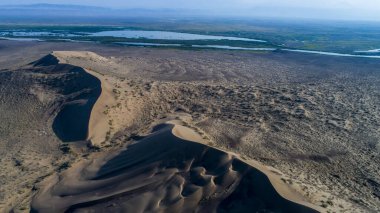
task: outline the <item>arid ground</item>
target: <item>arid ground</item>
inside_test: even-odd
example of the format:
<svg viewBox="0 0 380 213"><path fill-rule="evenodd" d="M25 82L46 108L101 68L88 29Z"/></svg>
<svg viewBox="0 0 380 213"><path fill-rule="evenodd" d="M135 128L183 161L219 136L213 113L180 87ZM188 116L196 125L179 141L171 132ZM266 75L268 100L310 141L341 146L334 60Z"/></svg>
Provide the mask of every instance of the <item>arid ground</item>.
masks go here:
<svg viewBox="0 0 380 213"><path fill-rule="evenodd" d="M130 47L85 43L65 43L0 41L0 212L91 212L95 211L174 212L243 212L248 211L291 212L379 212L380 207L380 59L325 56L299 53L207 50L191 50L163 48Z"/></svg>

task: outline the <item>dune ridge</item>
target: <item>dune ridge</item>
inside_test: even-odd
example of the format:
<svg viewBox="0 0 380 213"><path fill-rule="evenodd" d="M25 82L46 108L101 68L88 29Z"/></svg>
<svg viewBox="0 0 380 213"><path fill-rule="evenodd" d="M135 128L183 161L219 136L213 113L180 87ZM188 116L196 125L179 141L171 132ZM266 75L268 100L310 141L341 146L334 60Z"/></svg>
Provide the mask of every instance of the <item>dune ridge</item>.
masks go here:
<svg viewBox="0 0 380 213"><path fill-rule="evenodd" d="M97 94L95 95L96 101L87 104L90 106L85 111L80 113L88 114L88 117L80 119L87 124L86 127L87 130L81 129L81 130L85 136L81 138L90 142L93 145L98 145L106 139L108 129L109 131L106 117L103 112L106 107L111 105L116 101L111 91L111 85L109 85L107 81L105 81L103 76L87 68L80 67L73 65L71 65L79 68L83 71L92 76L96 78L99 82L97 86L98 88ZM58 65L62 66L69 65L66 59L68 57L90 57L88 56L100 58L101 57L91 52L69 51L53 51L52 53L46 56L34 63L34 66L41 66ZM68 117L74 117L78 118L79 117L74 115L70 111ZM74 125L75 122L71 122L65 125L69 126ZM104 57L100 60L106 60ZM78 110L76 106L74 110ZM70 141L74 141L72 138Z"/></svg>
<svg viewBox="0 0 380 213"><path fill-rule="evenodd" d="M290 212L318 212L310 206L308 207L284 198L277 192L266 175L233 155L208 146L204 144L182 139L174 135L173 131L185 135L190 135L197 137L186 127L166 123L157 126L149 136L117 153L99 155L96 159L81 162L59 175L55 175L44 182L44 185L34 198L32 204L32 210L36 212L79 212L86 211L103 212L107 211L138 212L187 212L191 211L202 212L230 212L237 209L241 211L260 211L264 210Z"/></svg>
<svg viewBox="0 0 380 213"><path fill-rule="evenodd" d="M89 130L89 126L93 125L90 121L91 117L91 113L96 107L96 103L103 99L102 95L108 91L101 91L103 90L101 81L96 77L83 68L73 65L65 63L61 56L64 55L64 52L52 52L52 53L30 64L45 74L54 75L65 75L64 80L66 81L62 81L58 78L46 84L50 87L54 87L63 98L57 102L58 104L55 110L58 111L53 123L53 129L57 136L64 142L75 142L88 140Z"/></svg>
<svg viewBox="0 0 380 213"><path fill-rule="evenodd" d="M74 212L91 211L100 212L104 211L163 212L186 212L190 211L203 212L225 212L249 210L256 211L313 212L318 212L317 208L303 200L300 196L296 195L277 179L264 167L255 162L243 160L235 154L224 151L207 145L202 141L202 137L187 127L181 126L179 121L173 121L156 126L150 135L118 152L101 153L89 160L83 160L61 174L55 174L42 183L38 192L34 197L32 203L32 212ZM102 90L91 110L88 126L88 139L95 143L100 143L105 137L105 127L102 112L105 106L113 101L110 91L110 87L102 76L93 71L84 69L88 73L94 76L101 82ZM90 53L82 52L53 52L52 55L61 63L65 63L65 57L72 54L82 56ZM49 56L50 61L57 62Z"/></svg>

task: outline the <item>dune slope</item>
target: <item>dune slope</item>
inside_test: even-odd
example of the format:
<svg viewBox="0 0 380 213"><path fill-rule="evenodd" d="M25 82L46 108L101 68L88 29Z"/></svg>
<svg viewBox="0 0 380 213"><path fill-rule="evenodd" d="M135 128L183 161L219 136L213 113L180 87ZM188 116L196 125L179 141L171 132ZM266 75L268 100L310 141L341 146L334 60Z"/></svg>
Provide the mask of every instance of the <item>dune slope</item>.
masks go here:
<svg viewBox="0 0 380 213"><path fill-rule="evenodd" d="M313 209L287 200L278 194L266 176L258 170L241 161L235 156L199 143L193 142L176 137L172 132L174 125L170 124L161 124L147 137L116 154L107 154L96 159L79 163L63 173L50 178L44 184L32 201L32 210L36 212L187 212L230 212L255 211L306 212L318 212Z"/></svg>
<svg viewBox="0 0 380 213"><path fill-rule="evenodd" d="M49 82L48 86L59 88L62 95L66 96L62 103L60 110L54 120L53 125L53 130L62 142L72 142L86 140L88 135L88 129L91 111L94 105L101 93L101 83L97 78L89 74L82 68L72 65L59 63L59 58L51 54L34 63L35 68L37 66L39 70L44 70L44 74L59 75L66 75L63 79L69 79L63 82L59 79ZM78 78L78 81L69 80L74 78Z"/></svg>

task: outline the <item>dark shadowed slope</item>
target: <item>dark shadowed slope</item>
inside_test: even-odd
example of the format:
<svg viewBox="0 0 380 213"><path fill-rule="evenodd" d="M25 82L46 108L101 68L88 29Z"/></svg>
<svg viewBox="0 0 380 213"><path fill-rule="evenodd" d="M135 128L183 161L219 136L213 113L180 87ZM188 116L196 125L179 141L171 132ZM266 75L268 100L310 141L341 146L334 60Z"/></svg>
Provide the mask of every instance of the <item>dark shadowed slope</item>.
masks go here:
<svg viewBox="0 0 380 213"><path fill-rule="evenodd" d="M45 83L47 86L56 88L60 94L64 96L61 100L60 104L61 104L59 111L53 123L53 130L60 139L65 142L73 142L87 139L89 119L90 119L91 110L95 103L101 92L101 85L99 80L88 73L82 68L66 64L60 64L58 60L54 55L50 54L35 62L34 63L34 68L39 72L43 72L43 73L57 76L57 78Z"/></svg>

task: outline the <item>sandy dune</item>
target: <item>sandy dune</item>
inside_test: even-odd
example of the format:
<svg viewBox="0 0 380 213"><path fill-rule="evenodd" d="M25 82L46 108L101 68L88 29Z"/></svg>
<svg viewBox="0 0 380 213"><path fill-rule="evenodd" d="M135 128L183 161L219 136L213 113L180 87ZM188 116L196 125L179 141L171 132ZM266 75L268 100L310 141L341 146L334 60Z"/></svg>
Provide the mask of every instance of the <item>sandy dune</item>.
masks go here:
<svg viewBox="0 0 380 213"><path fill-rule="evenodd" d="M83 68L64 63L58 55L64 53L58 52L59 53L54 52L33 63L34 69L44 70L44 74L56 75L68 73L68 79L72 76L82 76L74 81L66 83L61 82L57 79L49 85L55 87L64 95L67 96L60 104L59 111L54 120L53 124L53 128L57 136L64 142L74 142L86 140L88 136L89 120L91 116L91 112L95 104L100 97L103 101L102 93L101 82L99 79L88 73Z"/></svg>
<svg viewBox="0 0 380 213"><path fill-rule="evenodd" d="M162 124L155 127L151 135L129 146L119 153L101 156L93 160L79 163L60 175L56 175L45 182L43 187L34 198L32 204L32 210L40 212L161 212L231 212L254 211L313 212L317 211L285 199L278 194L267 177L262 172L243 162L235 156L199 143L192 142L183 138L195 139L200 137L186 127L169 124ZM173 131L181 135L180 139L174 135Z"/></svg>
<svg viewBox="0 0 380 213"><path fill-rule="evenodd" d="M91 114L88 122L89 122L87 134L87 140L91 141L92 145L100 145L100 143L106 140L107 134L109 130L108 121L104 112L107 106L111 106L115 104L115 98L112 92L112 86L108 82L104 80L104 76L100 75L100 74L89 69L84 69L84 71L100 80L101 88L101 92L98 97L96 102L93 106L91 110ZM108 61L108 60L100 56L90 52L70 51L55 51L51 54L62 64L67 63L67 58L94 58L104 63Z"/></svg>

